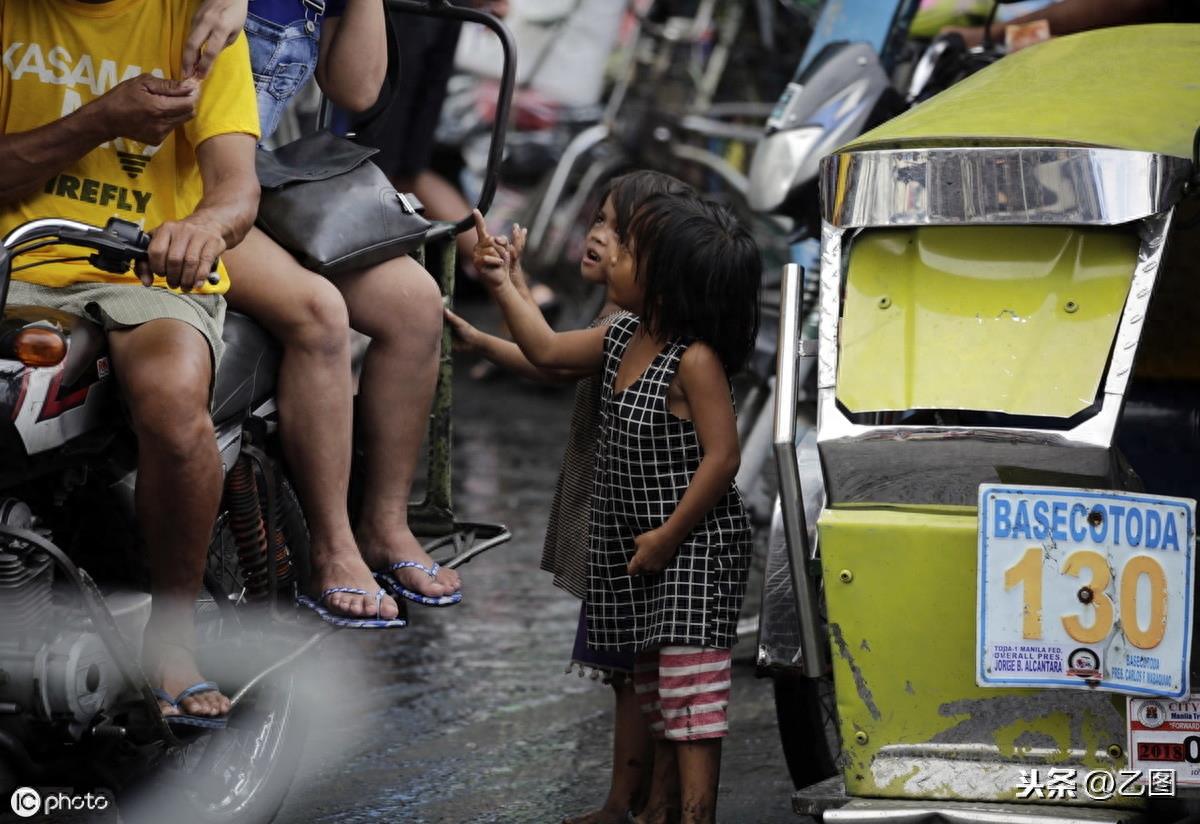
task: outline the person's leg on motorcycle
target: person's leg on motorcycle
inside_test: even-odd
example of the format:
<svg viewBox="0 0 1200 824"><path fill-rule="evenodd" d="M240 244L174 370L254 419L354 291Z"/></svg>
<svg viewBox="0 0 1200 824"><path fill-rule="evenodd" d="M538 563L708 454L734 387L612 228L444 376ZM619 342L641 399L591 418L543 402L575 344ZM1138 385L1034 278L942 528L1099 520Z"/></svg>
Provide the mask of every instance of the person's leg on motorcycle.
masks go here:
<svg viewBox="0 0 1200 824"><path fill-rule="evenodd" d="M312 565L312 596L332 587L354 587L373 594L379 587L360 554L346 510L352 443L353 392L350 364L349 325L345 304L337 288L325 279L303 268L294 258L258 229L252 229L240 245L226 253L223 259L231 274L231 287L226 297L230 307L253 317L279 341L283 350L277 386L277 401L280 412L280 435L285 456L303 506L310 534ZM366 618L375 617L375 596L333 592L324 605L338 615ZM380 605L380 617L394 619L400 612L394 600L387 596Z"/></svg>
<svg viewBox="0 0 1200 824"><path fill-rule="evenodd" d="M110 354L139 445L135 502L138 521L147 550L153 600L151 617L146 630L143 657L145 671L152 684L173 696L203 680L193 656L195 599L201 588L209 543L221 496L222 474L212 421L209 412L209 393L212 382L212 352L201 334L183 322L160 318L129 329L109 331ZM216 716L229 712L230 700L218 692L206 692L184 699L180 711L193 715ZM164 713L179 712L164 705Z"/></svg>
<svg viewBox="0 0 1200 824"><path fill-rule="evenodd" d="M429 568L433 562L409 529L407 517L409 495L419 459L437 379L443 321L441 292L431 275L407 255L357 272L332 277L349 309L351 326L372 339L365 356L359 389L358 422L365 463L363 505L356 532L363 557L372 569L384 570L397 561L415 561ZM459 575L451 569L440 569L435 580L417 568L398 569L397 578L405 587L433 597L451 594L460 588Z"/></svg>

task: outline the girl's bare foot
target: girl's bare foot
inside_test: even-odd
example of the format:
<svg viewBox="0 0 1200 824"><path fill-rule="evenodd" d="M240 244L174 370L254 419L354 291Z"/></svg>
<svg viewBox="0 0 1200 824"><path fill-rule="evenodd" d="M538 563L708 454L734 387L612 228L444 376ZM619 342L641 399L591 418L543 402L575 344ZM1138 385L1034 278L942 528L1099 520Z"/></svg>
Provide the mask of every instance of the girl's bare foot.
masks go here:
<svg viewBox="0 0 1200 824"><path fill-rule="evenodd" d="M562 824L625 824L626 820L626 816L624 812L609 811L606 807L602 809L576 816L572 816L566 817L562 820Z"/></svg>

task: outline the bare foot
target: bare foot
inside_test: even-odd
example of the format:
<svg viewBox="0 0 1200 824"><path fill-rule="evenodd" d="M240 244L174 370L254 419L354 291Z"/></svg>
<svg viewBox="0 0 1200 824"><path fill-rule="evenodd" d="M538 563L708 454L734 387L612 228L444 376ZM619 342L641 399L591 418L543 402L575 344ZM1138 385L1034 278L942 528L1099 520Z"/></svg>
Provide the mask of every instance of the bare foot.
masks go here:
<svg viewBox="0 0 1200 824"><path fill-rule="evenodd" d="M624 812L611 811L605 808L602 808L598 810L576 816L572 816L566 817L562 820L562 824L623 824L626 820L626 816Z"/></svg>
<svg viewBox="0 0 1200 824"><path fill-rule="evenodd" d="M385 534L360 530L358 537L364 560L370 568L382 571L389 570L392 564L403 561L415 561L427 569L432 568L433 560L424 550L407 526L389 531ZM434 579L420 569L409 567L390 572L404 587L427 596L436 597L453 594L461 588L461 580L456 571L441 567Z"/></svg>
<svg viewBox="0 0 1200 824"><path fill-rule="evenodd" d="M206 680L198 671L192 652L188 646L161 638L148 631L145 637L143 656L144 668L151 683L173 697L190 687ZM231 706L229 699L218 691L212 691L192 695L182 701L178 709L160 700L159 706L164 716L186 714L205 717L219 717L229 713Z"/></svg>
<svg viewBox="0 0 1200 824"><path fill-rule="evenodd" d="M390 620L398 618L400 610L394 599L386 595L378 604L378 617L376 593L380 588L370 569L355 548L342 551L324 550L314 545L312 551L312 596L316 601L326 589L337 587L357 588L366 591L366 596L343 592L331 593L322 604L329 611L340 616L352 618L379 618Z"/></svg>
<svg viewBox="0 0 1200 824"><path fill-rule="evenodd" d="M670 806L663 806L652 808L648 806L638 816L629 816L628 820L637 824L676 824L679 820L679 813L678 809Z"/></svg>

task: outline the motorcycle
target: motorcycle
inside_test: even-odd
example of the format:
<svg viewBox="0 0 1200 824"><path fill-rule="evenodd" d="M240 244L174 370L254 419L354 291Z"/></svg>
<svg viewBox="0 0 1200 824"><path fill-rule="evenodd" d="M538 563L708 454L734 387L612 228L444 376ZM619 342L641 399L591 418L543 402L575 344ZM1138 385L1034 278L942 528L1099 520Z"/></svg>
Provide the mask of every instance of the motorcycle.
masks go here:
<svg viewBox="0 0 1200 824"><path fill-rule="evenodd" d="M1198 381L1194 319L1200 180L1199 98L1188 77L1200 50L1200 26L1143 26L1095 31L1052 40L1006 58L841 148L821 162L819 337L800 344L802 272L792 264L784 274L774 446L781 481L770 546L785 562L769 586L759 661L778 675L781 731L796 787L795 810L828 821L1175 821L1200 778L1188 749L1192 726L1179 714L1196 700L1194 578ZM806 359L817 372L817 427L803 434L796 425L798 376Z"/></svg>
<svg viewBox="0 0 1200 824"><path fill-rule="evenodd" d="M268 822L276 815L298 767L308 726L304 687L322 641L337 630L296 606L296 595L307 590L311 564L304 513L287 475L276 433L275 385L279 348L251 318L228 311L223 334L226 350L214 377L212 412L225 481L222 502L208 550L203 589L195 602L197 662L203 673L221 683L232 704L226 727L182 731L167 725L139 660L151 604L134 515L136 443L120 412L104 332L91 321L45 308L7 304L8 283L20 255L49 245L84 252L93 267L121 275L145 257L150 238L137 225L114 218L103 228L51 217L17 226L0 245L0 785L21 788L13 797L14 812L30 809L33 787L69 787L88 796L91 811L119 802L122 820L161 821L164 814L206 822ZM409 522L436 560L453 569L510 538L503 525L456 521L450 494L450 344L446 339L430 428L430 456L425 500L411 504ZM498 108L507 112L513 86L513 43L497 19L476 11L407 0L389 0L404 11L481 22L499 35L506 55ZM468 215L458 223L433 224L421 251L448 297L453 291L455 234L474 225ZM487 210L494 192L507 118L498 117L480 209Z"/></svg>

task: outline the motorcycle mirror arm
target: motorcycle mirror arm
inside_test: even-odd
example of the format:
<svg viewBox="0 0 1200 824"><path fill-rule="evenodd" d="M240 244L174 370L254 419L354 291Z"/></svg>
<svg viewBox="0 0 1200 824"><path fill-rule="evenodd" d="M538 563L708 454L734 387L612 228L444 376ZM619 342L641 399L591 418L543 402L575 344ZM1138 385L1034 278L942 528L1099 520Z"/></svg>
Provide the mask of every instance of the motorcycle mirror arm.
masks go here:
<svg viewBox="0 0 1200 824"><path fill-rule="evenodd" d="M502 159L516 76L515 41L509 29L495 16L478 10L454 6L447 0L386 0L387 7L394 11L481 24L496 34L500 41L503 53L503 61L498 99L493 125L484 182L476 206L485 215L495 195L500 165ZM469 213L456 223L437 227L429 234L428 239L432 240L447 234L458 234L474 227L473 218Z"/></svg>

